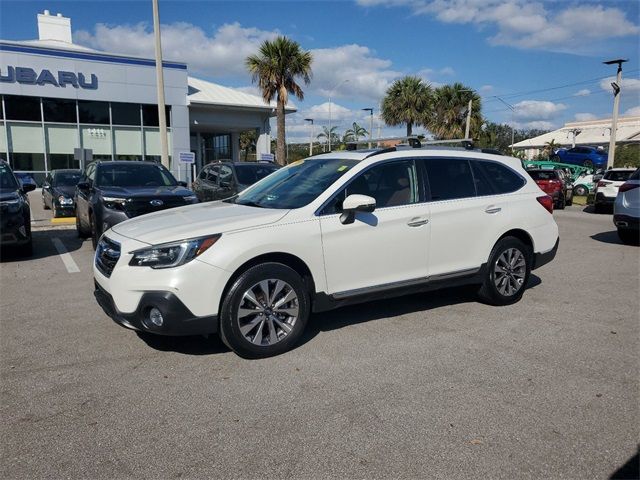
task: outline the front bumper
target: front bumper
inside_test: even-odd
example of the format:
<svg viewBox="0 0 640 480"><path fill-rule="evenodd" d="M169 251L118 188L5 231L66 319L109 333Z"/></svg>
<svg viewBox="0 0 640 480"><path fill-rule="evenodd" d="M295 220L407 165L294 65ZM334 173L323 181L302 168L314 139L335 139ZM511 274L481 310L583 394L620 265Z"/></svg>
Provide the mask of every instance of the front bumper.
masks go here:
<svg viewBox="0 0 640 480"><path fill-rule="evenodd" d="M532 271L543 266L552 261L555 257L557 253L559 246L559 237L554 246L550 251L542 253L535 253L533 262Z"/></svg>
<svg viewBox="0 0 640 480"><path fill-rule="evenodd" d="M196 316L172 293L164 291L144 292L136 309L133 313L121 313L116 307L112 296L95 281L94 297L107 315L117 323L127 328L163 335L174 336L195 335L216 333L218 328L217 315L200 317ZM153 306L160 310L164 320L162 326L158 326L150 322L148 317L149 311Z"/></svg>

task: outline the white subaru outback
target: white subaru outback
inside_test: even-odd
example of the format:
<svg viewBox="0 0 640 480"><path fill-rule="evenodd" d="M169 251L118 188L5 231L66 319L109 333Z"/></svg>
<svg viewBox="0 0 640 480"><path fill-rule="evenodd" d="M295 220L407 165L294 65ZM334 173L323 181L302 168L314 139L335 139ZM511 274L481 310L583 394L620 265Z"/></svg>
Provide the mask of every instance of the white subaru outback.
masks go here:
<svg viewBox="0 0 640 480"><path fill-rule="evenodd" d="M334 152L295 162L274 173L233 198L163 211L128 220L109 229L100 239L94 260L95 297L108 315L127 328L167 335L218 334L230 348L243 357L264 357L290 350L301 337L311 313L332 309L343 305L455 285L478 284L480 300L497 306L517 302L523 295L531 271L554 259L559 244L558 229L552 215L552 198L543 193L516 159L472 150L432 148L398 149L370 151Z"/></svg>

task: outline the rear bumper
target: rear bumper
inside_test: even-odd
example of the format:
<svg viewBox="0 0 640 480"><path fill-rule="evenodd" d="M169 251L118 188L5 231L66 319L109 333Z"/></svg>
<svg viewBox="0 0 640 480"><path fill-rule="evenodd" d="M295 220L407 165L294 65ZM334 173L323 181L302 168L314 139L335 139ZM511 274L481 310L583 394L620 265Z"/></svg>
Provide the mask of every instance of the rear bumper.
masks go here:
<svg viewBox="0 0 640 480"><path fill-rule="evenodd" d="M616 197L609 197L600 192L596 194L595 201L596 204L606 204L613 205L614 202Z"/></svg>
<svg viewBox="0 0 640 480"><path fill-rule="evenodd" d="M95 281L94 297L107 315L120 325L131 329L169 336L179 336L217 333L217 316L196 317L173 293L164 291L147 292L143 294L135 311L127 314L118 311L111 295ZM149 310L153 307L160 310L164 320L162 326L157 326L150 322L148 316Z"/></svg>
<svg viewBox="0 0 640 480"><path fill-rule="evenodd" d="M550 251L542 253L535 253L533 262L532 271L543 266L552 261L555 257L557 253L559 246L559 237L554 246Z"/></svg>
<svg viewBox="0 0 640 480"><path fill-rule="evenodd" d="M614 214L613 219L614 224L617 228L633 230L640 230L640 218L622 214Z"/></svg>

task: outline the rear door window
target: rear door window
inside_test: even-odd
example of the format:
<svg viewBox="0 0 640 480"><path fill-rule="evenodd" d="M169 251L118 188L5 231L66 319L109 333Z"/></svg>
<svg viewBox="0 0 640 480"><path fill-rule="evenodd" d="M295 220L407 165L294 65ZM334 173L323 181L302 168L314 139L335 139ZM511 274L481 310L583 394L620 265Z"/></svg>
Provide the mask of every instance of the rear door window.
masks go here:
<svg viewBox="0 0 640 480"><path fill-rule="evenodd" d="M467 159L448 158L430 158L425 161L431 200L436 201L475 197L476 193L473 176L470 164Z"/></svg>
<svg viewBox="0 0 640 480"><path fill-rule="evenodd" d="M513 192L518 190L525 184L525 180L519 175L508 167L497 162L476 160L472 160L471 163L478 196L504 194Z"/></svg>
<svg viewBox="0 0 640 480"><path fill-rule="evenodd" d="M614 181L627 181L633 172L631 171L614 171L610 170L605 173L603 179L616 182Z"/></svg>

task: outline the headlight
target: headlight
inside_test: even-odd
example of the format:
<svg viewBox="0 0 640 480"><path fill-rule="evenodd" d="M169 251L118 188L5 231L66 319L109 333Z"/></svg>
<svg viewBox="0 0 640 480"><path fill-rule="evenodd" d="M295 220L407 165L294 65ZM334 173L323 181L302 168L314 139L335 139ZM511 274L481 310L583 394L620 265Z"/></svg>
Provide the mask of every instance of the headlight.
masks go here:
<svg viewBox="0 0 640 480"><path fill-rule="evenodd" d="M103 197L105 207L109 208L110 209L123 210L125 205L128 201L129 200L125 198L113 197Z"/></svg>
<svg viewBox="0 0 640 480"><path fill-rule="evenodd" d="M188 196L184 196L183 199L184 201L189 202L193 202L197 200L197 196L195 195L190 195Z"/></svg>
<svg viewBox="0 0 640 480"><path fill-rule="evenodd" d="M219 235L204 237L157 245L129 252L134 256L129 263L130 266L146 266L156 269L176 267L187 263L201 254L213 245L220 237Z"/></svg>
<svg viewBox="0 0 640 480"><path fill-rule="evenodd" d="M7 209L9 213L17 213L21 210L23 203L23 201L22 197L17 197L17 198L10 200L0 202L0 207L6 208Z"/></svg>
<svg viewBox="0 0 640 480"><path fill-rule="evenodd" d="M61 195L58 197L58 201L60 205L66 205L64 206L72 205L73 203L73 199L71 198L66 197L62 195Z"/></svg>

